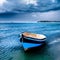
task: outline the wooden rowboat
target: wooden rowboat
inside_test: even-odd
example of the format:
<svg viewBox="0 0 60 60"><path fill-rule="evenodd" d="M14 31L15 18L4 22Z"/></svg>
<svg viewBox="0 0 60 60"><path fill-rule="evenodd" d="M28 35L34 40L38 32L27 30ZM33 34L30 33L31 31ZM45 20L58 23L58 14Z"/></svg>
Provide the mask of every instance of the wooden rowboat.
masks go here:
<svg viewBox="0 0 60 60"><path fill-rule="evenodd" d="M46 36L41 34L37 34L25 32L21 34L23 35L22 36L20 41L22 42L23 47L25 51L29 49L30 48L31 48L43 45L46 39Z"/></svg>

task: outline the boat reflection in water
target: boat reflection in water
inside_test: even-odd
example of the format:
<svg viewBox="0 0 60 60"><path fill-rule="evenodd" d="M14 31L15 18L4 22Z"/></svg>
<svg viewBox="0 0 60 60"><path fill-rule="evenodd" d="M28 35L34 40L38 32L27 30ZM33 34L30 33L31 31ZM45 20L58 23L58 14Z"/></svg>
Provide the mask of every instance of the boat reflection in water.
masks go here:
<svg viewBox="0 0 60 60"><path fill-rule="evenodd" d="M22 32L21 40L20 40L23 46L24 50L25 51L26 51L32 48L36 47L41 46L45 43L46 39L46 36L42 34L37 34L25 32L23 34Z"/></svg>

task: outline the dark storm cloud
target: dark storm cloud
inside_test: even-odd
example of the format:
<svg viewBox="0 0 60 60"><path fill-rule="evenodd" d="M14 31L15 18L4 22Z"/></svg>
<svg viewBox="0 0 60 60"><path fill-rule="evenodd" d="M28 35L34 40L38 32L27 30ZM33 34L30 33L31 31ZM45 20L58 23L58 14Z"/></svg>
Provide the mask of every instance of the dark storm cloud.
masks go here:
<svg viewBox="0 0 60 60"><path fill-rule="evenodd" d="M34 11L41 12L52 10L56 10L60 9L60 0L3 0L5 1L1 6L1 2L0 5L0 13L7 12L17 12L15 13L24 12L30 12Z"/></svg>

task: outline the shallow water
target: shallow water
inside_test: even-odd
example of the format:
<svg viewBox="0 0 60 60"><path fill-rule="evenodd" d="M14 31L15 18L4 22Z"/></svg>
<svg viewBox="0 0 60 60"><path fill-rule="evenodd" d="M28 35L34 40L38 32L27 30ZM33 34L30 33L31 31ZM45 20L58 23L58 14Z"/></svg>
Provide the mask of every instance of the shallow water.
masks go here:
<svg viewBox="0 0 60 60"><path fill-rule="evenodd" d="M60 58L60 22L42 22L38 23L0 23L0 60L59 60ZM25 53L20 42L20 34L24 32L27 32L25 31L34 33L43 34L47 36L46 42L48 43L43 47L41 48L43 49L35 50L34 52L28 51L30 52Z"/></svg>

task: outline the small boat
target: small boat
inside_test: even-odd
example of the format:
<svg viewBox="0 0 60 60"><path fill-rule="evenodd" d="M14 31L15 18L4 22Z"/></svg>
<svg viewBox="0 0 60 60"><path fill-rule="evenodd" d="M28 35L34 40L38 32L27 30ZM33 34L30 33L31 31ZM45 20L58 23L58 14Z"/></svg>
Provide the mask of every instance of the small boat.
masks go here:
<svg viewBox="0 0 60 60"><path fill-rule="evenodd" d="M46 39L46 36L42 34L37 34L25 32L23 34L22 32L21 40L20 40L22 43L23 47L25 51L31 48L40 46L44 44Z"/></svg>

